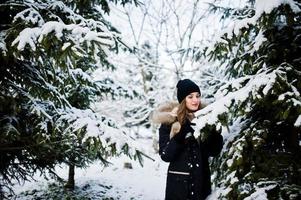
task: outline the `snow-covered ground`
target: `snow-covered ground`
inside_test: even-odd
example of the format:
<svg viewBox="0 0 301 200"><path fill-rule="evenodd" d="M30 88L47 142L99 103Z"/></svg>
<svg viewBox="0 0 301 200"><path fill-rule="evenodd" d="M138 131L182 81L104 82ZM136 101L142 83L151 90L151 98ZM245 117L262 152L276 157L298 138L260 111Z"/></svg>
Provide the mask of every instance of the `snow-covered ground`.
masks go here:
<svg viewBox="0 0 301 200"><path fill-rule="evenodd" d="M127 200L131 199L138 200L160 200L164 199L165 184L166 178L166 174L168 163L163 162L151 147L152 143L151 139L144 139L140 142L144 142L146 146L149 146L149 151L147 153L155 160L144 159L144 163L143 168L139 163L132 160L125 156L111 159L112 165L106 168L104 168L98 161L85 169L76 169L76 182L78 193L82 193L81 195L87 194L92 199L114 199ZM14 188L17 195L15 198L19 200L32 199L37 198L37 196L42 196L43 191L49 190L49 183L54 182L38 176L34 178L38 181L26 182L23 186L17 185ZM68 171L67 165L64 167L59 167L55 170L62 178L67 179ZM133 168L131 169L124 168L124 163L130 162Z"/></svg>

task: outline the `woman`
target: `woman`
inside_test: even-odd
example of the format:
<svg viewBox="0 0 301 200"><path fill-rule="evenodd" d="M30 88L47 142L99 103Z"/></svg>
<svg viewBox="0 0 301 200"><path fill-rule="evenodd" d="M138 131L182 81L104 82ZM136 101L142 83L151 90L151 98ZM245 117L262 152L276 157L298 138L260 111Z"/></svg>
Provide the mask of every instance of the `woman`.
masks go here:
<svg viewBox="0 0 301 200"><path fill-rule="evenodd" d="M216 131L211 133L205 141L197 141L193 134L194 131L191 125L191 120L195 117L193 113L201 108L200 93L200 89L195 83L188 79L178 81L177 86L177 98L179 103L171 103L161 106L154 114L152 119L156 122L161 123L161 127L159 129L159 153L163 161L170 162L168 169L167 180L166 185L165 200L204 200L211 192L210 173L208 159L209 156L217 156L222 148L223 139L219 132Z"/></svg>

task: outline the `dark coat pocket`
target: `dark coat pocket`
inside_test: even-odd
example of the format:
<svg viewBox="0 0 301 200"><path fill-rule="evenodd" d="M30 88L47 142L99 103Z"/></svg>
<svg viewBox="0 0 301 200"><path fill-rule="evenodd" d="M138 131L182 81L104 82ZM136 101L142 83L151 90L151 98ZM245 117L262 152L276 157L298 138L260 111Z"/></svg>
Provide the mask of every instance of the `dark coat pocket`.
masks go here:
<svg viewBox="0 0 301 200"><path fill-rule="evenodd" d="M188 196L188 180L189 176L185 175L171 174L170 172L167 177L166 189L165 200L186 200Z"/></svg>

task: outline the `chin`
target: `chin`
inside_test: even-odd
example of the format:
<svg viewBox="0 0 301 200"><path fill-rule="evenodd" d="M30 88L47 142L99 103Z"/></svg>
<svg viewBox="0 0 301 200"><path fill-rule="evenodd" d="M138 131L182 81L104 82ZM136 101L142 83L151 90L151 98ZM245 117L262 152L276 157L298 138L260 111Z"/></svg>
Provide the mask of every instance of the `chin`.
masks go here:
<svg viewBox="0 0 301 200"><path fill-rule="evenodd" d="M194 112L198 110L198 107L189 109L191 112Z"/></svg>

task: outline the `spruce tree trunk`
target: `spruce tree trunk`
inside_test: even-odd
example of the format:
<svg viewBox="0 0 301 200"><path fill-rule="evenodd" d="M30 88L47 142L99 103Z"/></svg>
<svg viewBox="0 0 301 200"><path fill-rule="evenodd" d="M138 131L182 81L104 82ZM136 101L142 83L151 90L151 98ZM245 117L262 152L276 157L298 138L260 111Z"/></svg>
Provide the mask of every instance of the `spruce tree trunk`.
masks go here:
<svg viewBox="0 0 301 200"><path fill-rule="evenodd" d="M75 186L75 178L74 180L75 172L75 165L73 164L69 164L69 167L68 180L65 186L65 188L69 189L70 190L74 190Z"/></svg>

